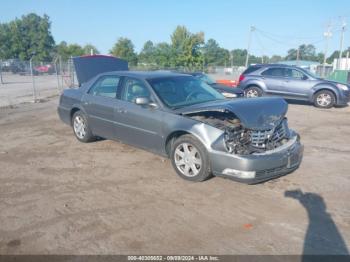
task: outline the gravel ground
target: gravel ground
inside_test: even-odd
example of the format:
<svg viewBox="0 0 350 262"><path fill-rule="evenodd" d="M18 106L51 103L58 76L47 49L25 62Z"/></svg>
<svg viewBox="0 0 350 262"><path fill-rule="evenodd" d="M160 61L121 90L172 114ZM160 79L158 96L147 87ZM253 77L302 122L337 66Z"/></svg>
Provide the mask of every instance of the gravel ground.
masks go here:
<svg viewBox="0 0 350 262"><path fill-rule="evenodd" d="M321 110L308 105L291 104L288 113L289 125L300 133L305 147L304 157L301 167L292 174L259 185L246 185L218 177L202 183L190 183L179 178L173 170L169 160L145 151L114 141L102 141L86 144L78 142L73 135L71 128L59 121L56 111L58 100L55 96L40 104L24 104L11 108L0 109L0 211L0 254L239 254L346 254L350 248L350 134L350 107ZM285 192L300 189L303 193L286 193L293 196L288 198Z"/></svg>

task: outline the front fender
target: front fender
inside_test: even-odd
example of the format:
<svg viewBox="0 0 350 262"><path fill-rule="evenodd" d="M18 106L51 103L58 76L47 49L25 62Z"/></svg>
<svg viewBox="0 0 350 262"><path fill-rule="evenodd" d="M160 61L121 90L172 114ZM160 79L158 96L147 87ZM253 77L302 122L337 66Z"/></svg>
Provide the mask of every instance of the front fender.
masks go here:
<svg viewBox="0 0 350 262"><path fill-rule="evenodd" d="M316 85L313 87L311 89L308 95L308 98L310 102L313 102L314 98L314 96L318 91L323 90L329 90L333 92L335 94L336 100L338 100L340 95L339 91L336 87L331 84L321 84L323 83Z"/></svg>
<svg viewBox="0 0 350 262"><path fill-rule="evenodd" d="M222 136L224 132L223 131L209 125L205 123L200 122L184 116L178 115L173 115L169 114L167 117L166 125L163 130L164 134L164 148L166 147L166 143L168 140L168 138L172 136L172 134L179 132L191 134L195 137L205 146L208 151L212 151L212 144Z"/></svg>

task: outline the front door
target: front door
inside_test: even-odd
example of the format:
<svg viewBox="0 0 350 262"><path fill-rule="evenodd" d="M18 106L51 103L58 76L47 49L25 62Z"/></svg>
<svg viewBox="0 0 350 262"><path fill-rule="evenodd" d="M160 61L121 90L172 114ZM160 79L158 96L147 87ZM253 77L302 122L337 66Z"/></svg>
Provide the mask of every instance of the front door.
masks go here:
<svg viewBox="0 0 350 262"><path fill-rule="evenodd" d="M150 101L154 101L149 88L144 81L137 79L125 77L121 98L118 104L115 115L116 129L115 131L117 136L123 141L155 152L161 153L163 149L162 123L163 121L164 112L159 109L156 105L137 105L135 102L137 97L146 97L150 99Z"/></svg>
<svg viewBox="0 0 350 262"><path fill-rule="evenodd" d="M308 79L308 78L304 73L299 70L295 69L287 68L285 70L285 78L283 84L283 89L285 93L287 98L296 99L308 99L309 90L314 86L313 80Z"/></svg>

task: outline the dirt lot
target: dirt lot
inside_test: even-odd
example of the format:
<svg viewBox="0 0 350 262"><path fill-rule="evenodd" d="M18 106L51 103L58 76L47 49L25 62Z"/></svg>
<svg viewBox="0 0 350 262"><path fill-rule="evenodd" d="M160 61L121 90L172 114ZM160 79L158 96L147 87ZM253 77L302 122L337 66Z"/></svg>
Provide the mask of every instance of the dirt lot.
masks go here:
<svg viewBox="0 0 350 262"><path fill-rule="evenodd" d="M10 109L0 109L0 219L0 254L7 254L199 254L265 254L346 253L350 246L350 107L322 110L306 105L291 105L288 114L290 126L300 132L305 148L304 159L300 169L287 176L261 184L250 186L217 177L202 183L190 183L179 178L173 170L169 160L141 150L114 141L102 141L86 144L77 141L69 127L60 122L56 114L57 98L52 98L46 102L38 104L26 104ZM284 196L286 191L298 189L308 194L296 194L299 200Z"/></svg>

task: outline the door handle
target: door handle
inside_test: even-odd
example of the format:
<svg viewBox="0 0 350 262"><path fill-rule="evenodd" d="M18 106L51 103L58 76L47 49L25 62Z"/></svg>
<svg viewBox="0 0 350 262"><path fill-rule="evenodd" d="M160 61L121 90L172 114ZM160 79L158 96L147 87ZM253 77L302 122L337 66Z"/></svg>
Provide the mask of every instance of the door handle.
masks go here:
<svg viewBox="0 0 350 262"><path fill-rule="evenodd" d="M117 111L119 113L125 113L128 111L123 108L118 108Z"/></svg>

